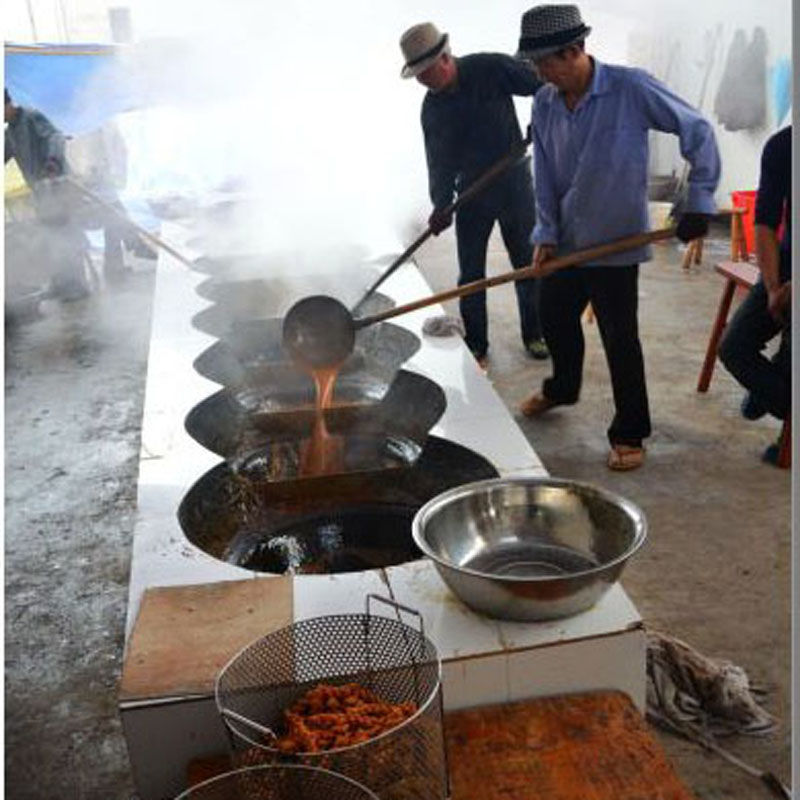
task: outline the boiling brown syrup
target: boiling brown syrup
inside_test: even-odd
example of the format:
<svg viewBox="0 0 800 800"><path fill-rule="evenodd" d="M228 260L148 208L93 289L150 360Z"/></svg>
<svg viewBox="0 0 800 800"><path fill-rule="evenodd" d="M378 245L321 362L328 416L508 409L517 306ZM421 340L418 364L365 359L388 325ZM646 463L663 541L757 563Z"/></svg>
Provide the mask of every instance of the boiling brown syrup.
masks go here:
<svg viewBox="0 0 800 800"><path fill-rule="evenodd" d="M344 442L343 437L330 434L327 429L325 419L325 410L332 406L334 385L342 364L338 364L332 367L310 369L315 386L315 418L310 438L300 444L300 476L316 476L340 473L344 471Z"/></svg>

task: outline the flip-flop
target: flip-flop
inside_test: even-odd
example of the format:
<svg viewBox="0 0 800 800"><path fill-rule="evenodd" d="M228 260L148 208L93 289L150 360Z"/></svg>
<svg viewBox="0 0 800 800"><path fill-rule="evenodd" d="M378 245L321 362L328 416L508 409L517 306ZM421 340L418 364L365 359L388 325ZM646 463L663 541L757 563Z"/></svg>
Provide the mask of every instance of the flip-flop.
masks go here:
<svg viewBox="0 0 800 800"><path fill-rule="evenodd" d="M520 404L520 411L523 416L528 417L535 417L540 415L559 404L545 397L541 392L537 392L528 398Z"/></svg>
<svg viewBox="0 0 800 800"><path fill-rule="evenodd" d="M613 446L609 452L607 460L607 465L609 469L617 471L627 471L637 469L643 465L645 456L645 449L642 447L635 447L619 444Z"/></svg>

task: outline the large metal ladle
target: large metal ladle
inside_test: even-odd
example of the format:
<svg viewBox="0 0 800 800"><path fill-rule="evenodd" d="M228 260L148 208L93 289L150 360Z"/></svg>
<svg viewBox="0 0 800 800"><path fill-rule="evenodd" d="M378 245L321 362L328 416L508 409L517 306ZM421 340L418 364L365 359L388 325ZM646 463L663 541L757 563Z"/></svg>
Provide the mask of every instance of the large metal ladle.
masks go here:
<svg viewBox="0 0 800 800"><path fill-rule="evenodd" d="M356 330L425 307L451 299L466 296L504 283L536 277L561 269L640 247L653 242L669 238L674 235L674 228L670 227L625 237L603 244L577 251L545 262L541 271L531 266L473 282L356 320L344 304L330 296L318 295L303 298L292 306L284 319L282 333L283 344L294 361L312 369L332 368L341 363L353 352Z"/></svg>

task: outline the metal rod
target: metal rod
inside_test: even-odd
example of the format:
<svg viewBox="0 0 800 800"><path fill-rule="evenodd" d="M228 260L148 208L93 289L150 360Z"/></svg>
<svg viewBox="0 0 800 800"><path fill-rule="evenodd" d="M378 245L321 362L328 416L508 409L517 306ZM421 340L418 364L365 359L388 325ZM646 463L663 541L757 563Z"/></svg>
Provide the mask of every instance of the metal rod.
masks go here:
<svg viewBox="0 0 800 800"><path fill-rule="evenodd" d="M698 728L698 726L688 721L678 722L648 706L647 715L650 720L679 735L710 750L748 774L762 781L765 785L775 796L784 800L792 800L791 790L772 772L762 770L747 763L716 743L709 735Z"/></svg>
<svg viewBox="0 0 800 800"><path fill-rule="evenodd" d="M164 250L186 266L190 268L194 268L194 263L175 249L175 248L153 234L143 227L132 221L129 216L118 208L104 200L95 193L71 177L67 176L65 178L68 183L85 195L98 205L111 212L124 221L149 241L158 247Z"/></svg>
<svg viewBox="0 0 800 800"><path fill-rule="evenodd" d="M530 266L476 281L435 294L425 298L359 319L354 320L354 324L357 329L422 308L451 299L466 296L505 283L537 277L537 267ZM646 245L653 242L670 238L674 235L674 228L670 227L633 235L565 255L546 262L548 273L582 263Z"/></svg>
<svg viewBox="0 0 800 800"><path fill-rule="evenodd" d="M273 739L278 739L277 735L269 728L258 723L236 712L226 708L222 708L221 711L222 715L245 725L267 737Z"/></svg>
<svg viewBox="0 0 800 800"><path fill-rule="evenodd" d="M524 158L530 141L529 134L520 144L494 164L475 180L472 184L444 209L444 213L451 215L462 205L479 193L507 170ZM433 233L430 225L384 272L366 291L359 301L353 307L353 313L376 291L378 287L394 273Z"/></svg>

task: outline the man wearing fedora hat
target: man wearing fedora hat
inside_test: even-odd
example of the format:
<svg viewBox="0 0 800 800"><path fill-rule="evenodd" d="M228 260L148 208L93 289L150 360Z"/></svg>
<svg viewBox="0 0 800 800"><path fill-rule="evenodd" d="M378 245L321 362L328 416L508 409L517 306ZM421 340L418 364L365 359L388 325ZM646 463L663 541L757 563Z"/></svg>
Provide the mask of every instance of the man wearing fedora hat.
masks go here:
<svg viewBox="0 0 800 800"><path fill-rule="evenodd" d="M451 55L448 34L442 33L430 22L411 26L399 40L405 64L400 75L405 78L415 78L429 89L423 101L421 115L429 177L429 191L433 209L428 223L436 236L452 223L448 209L456 193L461 193L498 160L522 144L523 139L512 96L532 96L542 84L526 65L505 54L479 53L456 58ZM460 285L485 277L487 245L494 222L498 222L513 268L530 265L533 249L530 238L535 219L532 181L526 162L522 160L459 208L455 219ZM529 280L515 283L523 344L533 358L548 358L539 320L538 282ZM465 342L483 367L489 345L485 292L460 299L460 309L466 332Z"/></svg>
<svg viewBox="0 0 800 800"><path fill-rule="evenodd" d="M553 256L648 230L647 182L649 129L677 134L681 152L691 166L684 212L679 218L676 233L684 243L706 234L720 172L720 161L712 126L694 109L643 70L601 63L586 52L583 44L590 31L575 5L539 5L524 13L517 57L526 60L547 84L538 92L532 115L537 220L533 235L534 261L542 275L542 329L552 357L553 375L520 407L524 416L536 416L555 406L576 403L580 392L584 351L581 314L590 301L597 319L612 381L615 415L607 433L611 447L607 461L610 469L625 470L639 468L645 459L643 441L651 432L643 357L638 331L638 265L652 256L647 246L549 274L546 263Z"/></svg>

